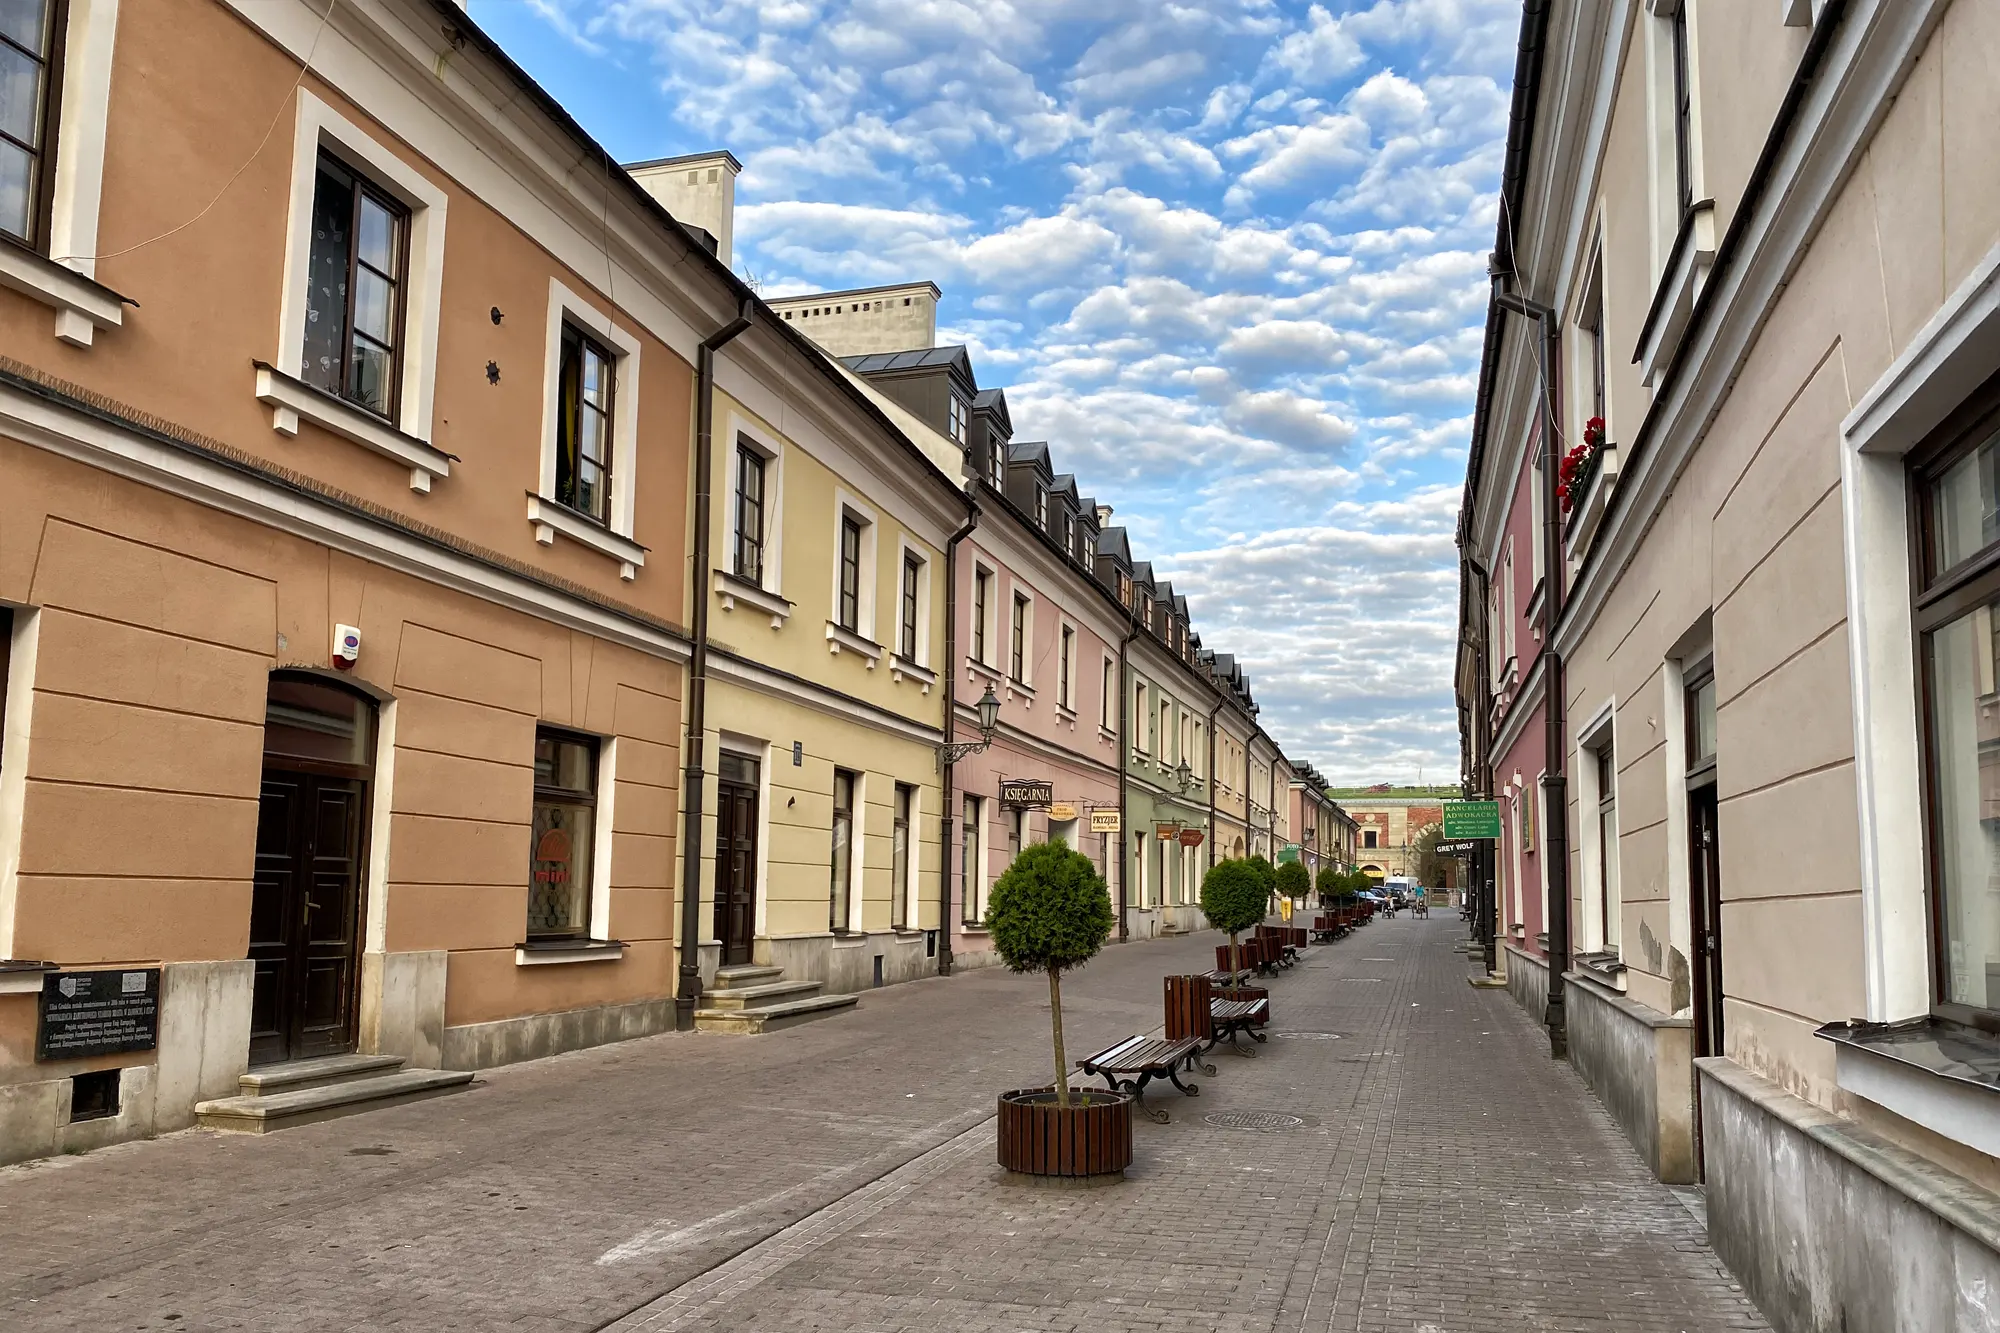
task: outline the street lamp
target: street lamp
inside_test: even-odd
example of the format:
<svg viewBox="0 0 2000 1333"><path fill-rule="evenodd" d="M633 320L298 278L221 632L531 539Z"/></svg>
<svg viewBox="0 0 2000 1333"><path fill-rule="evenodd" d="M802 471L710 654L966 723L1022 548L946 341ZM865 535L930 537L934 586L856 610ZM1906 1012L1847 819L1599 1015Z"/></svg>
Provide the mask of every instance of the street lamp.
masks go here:
<svg viewBox="0 0 2000 1333"><path fill-rule="evenodd" d="M1190 790L1194 782L1192 771L1184 756L1173 770L1173 774L1180 791L1184 794Z"/></svg>
<svg viewBox="0 0 2000 1333"><path fill-rule="evenodd" d="M971 754L983 752L991 745L1001 705L989 682L976 706L981 740L974 742L948 742L937 746L937 759L940 770Z"/></svg>

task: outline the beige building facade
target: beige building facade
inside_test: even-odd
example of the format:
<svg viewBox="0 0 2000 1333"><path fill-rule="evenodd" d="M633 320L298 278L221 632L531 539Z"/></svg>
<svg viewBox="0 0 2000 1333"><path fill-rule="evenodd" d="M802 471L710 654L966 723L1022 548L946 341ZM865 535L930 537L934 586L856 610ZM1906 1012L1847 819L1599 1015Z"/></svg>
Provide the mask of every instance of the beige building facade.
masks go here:
<svg viewBox="0 0 2000 1333"><path fill-rule="evenodd" d="M1986 557L1991 551L2000 197L1989 153L2000 8L1970 1L1774 5L1654 0L1611 6L1559 3L1528 16L1513 142L1461 545L1478 570L1497 569L1516 464L1532 469L1537 521L1548 514L1543 471L1574 452L1555 571L1536 556L1538 636L1552 631L1562 679L1568 951L1502 947L1501 969L1536 1013L1557 988L1569 1056L1663 1179L1707 1179L1711 1239L1779 1329L1985 1327L1984 1296L2000 1278L2000 1085L2000 984L1987 720L1995 693ZM1558 338L1551 383L1535 369L1545 330Z"/></svg>

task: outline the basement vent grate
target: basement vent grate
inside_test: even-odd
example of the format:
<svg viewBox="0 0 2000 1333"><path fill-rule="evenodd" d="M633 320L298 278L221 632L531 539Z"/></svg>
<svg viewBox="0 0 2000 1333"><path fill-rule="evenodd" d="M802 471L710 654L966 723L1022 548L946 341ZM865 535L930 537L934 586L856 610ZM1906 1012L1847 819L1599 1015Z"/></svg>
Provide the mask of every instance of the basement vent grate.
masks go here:
<svg viewBox="0 0 2000 1333"><path fill-rule="evenodd" d="M1294 1130L1318 1124L1314 1118L1273 1111L1212 1112L1203 1116L1204 1123L1214 1127L1269 1132Z"/></svg>

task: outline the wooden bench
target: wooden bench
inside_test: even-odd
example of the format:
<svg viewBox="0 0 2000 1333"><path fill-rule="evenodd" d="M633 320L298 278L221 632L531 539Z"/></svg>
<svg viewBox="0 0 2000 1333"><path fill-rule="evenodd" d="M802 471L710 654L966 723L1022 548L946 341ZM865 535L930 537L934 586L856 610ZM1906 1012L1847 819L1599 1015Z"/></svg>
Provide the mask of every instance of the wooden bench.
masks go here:
<svg viewBox="0 0 2000 1333"><path fill-rule="evenodd" d="M1288 928L1259 925L1256 937L1264 956L1268 958L1274 968L1286 968L1294 965L1297 960L1297 949L1292 942Z"/></svg>
<svg viewBox="0 0 2000 1333"><path fill-rule="evenodd" d="M1217 995L1212 977L1204 974L1165 977L1166 1019L1164 1029L1168 1039L1195 1039L1205 1043L1200 1050L1211 1050L1227 1035L1237 1055L1254 1056L1254 1050L1236 1045L1237 1032L1248 1032L1257 1043L1266 1039L1253 1029L1267 1021L1269 1007L1267 998L1233 999ZM1189 1067L1199 1066L1208 1076L1215 1077L1217 1070L1191 1054Z"/></svg>
<svg viewBox="0 0 2000 1333"><path fill-rule="evenodd" d="M1111 1091L1126 1088L1133 1092L1140 1110L1158 1123L1168 1123L1171 1119L1167 1112L1146 1107L1142 1099L1146 1085L1155 1078L1165 1078L1187 1096L1198 1096L1199 1086L1191 1083L1183 1084L1179 1077L1179 1069L1200 1047L1200 1042L1190 1038L1177 1040L1133 1036L1075 1063L1087 1075L1104 1077Z"/></svg>

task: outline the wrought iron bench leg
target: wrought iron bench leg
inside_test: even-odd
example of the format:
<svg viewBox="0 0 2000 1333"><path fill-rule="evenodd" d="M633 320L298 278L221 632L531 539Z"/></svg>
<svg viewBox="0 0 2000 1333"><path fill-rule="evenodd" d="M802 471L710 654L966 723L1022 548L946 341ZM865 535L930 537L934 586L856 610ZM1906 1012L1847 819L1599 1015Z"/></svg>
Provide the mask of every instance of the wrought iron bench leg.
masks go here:
<svg viewBox="0 0 2000 1333"><path fill-rule="evenodd" d="M1212 1049L1215 1043L1215 1039L1212 1035L1208 1047L1201 1050L1191 1051L1185 1059L1185 1064L1188 1069L1200 1068L1207 1077L1218 1077L1218 1070L1212 1063L1205 1061L1200 1058L1206 1049Z"/></svg>
<svg viewBox="0 0 2000 1333"><path fill-rule="evenodd" d="M1191 1083L1183 1084L1179 1076L1178 1065L1169 1067L1167 1076L1174 1086L1186 1095L1191 1097L1199 1095L1199 1085Z"/></svg>
<svg viewBox="0 0 2000 1333"><path fill-rule="evenodd" d="M1169 1113L1163 1109L1157 1109L1147 1106L1144 1100L1144 1088L1152 1077L1150 1073L1141 1073L1136 1081L1130 1083L1139 1110L1156 1123L1165 1124L1171 1121Z"/></svg>

